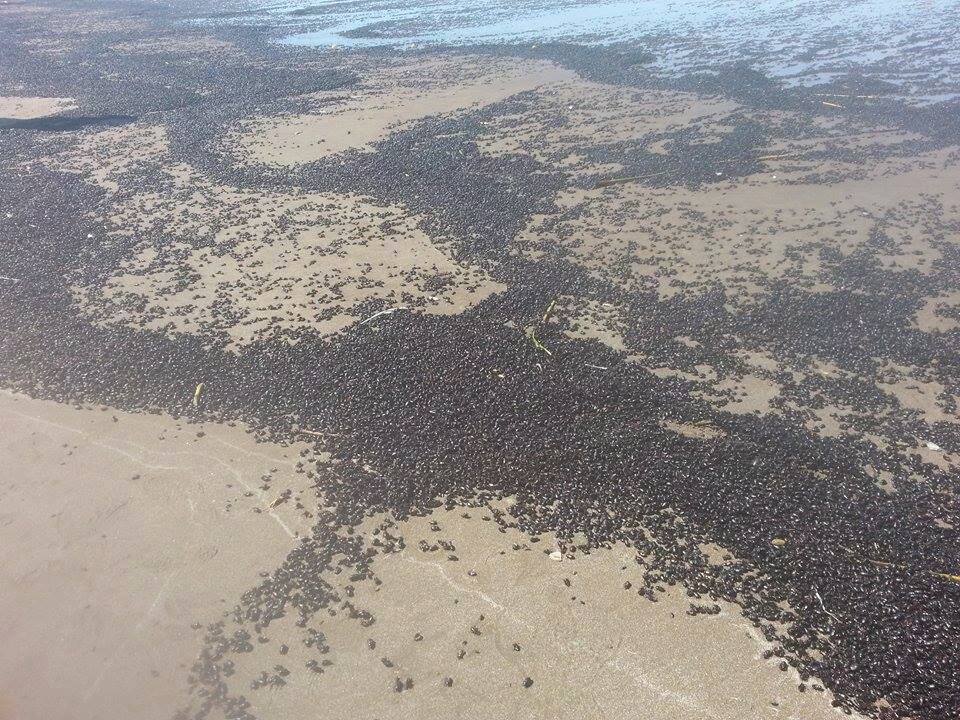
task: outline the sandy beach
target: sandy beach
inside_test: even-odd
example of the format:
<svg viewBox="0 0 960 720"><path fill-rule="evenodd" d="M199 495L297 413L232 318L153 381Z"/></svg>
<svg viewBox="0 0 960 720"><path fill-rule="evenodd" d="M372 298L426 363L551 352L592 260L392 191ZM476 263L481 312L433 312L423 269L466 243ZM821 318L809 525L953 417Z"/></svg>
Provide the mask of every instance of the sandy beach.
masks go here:
<svg viewBox="0 0 960 720"><path fill-rule="evenodd" d="M3 533L5 545L3 615L19 619L0 656L5 718L169 718L173 701L185 702L184 680L204 637L203 620L217 618L287 554L313 524L301 509L313 500L309 481L295 471L301 447L254 443L241 428L192 424L104 409L80 409L6 394L0 399L6 469L17 481L4 487ZM233 683L243 687L283 666L291 692L260 692L252 709L263 717L303 717L322 704L325 717L488 717L491 712L534 718L574 713L597 717L630 715L639 704L666 718L741 718L744 712L793 718L830 718L836 714L822 694L795 692L799 676L778 671L779 658L762 656L772 646L728 603L715 615L691 618L686 594L674 590L653 605L631 591L639 576L631 551L620 546L572 560L552 558L520 532L499 533L488 508L447 511L394 524L389 532L406 540L407 547L376 559L370 566L379 583L347 593L348 577L333 577L333 587L378 619L366 628L342 612L320 622L334 661L319 677L304 664L322 655L304 644L309 635L292 621L271 625L272 652L238 656ZM416 693L395 694L394 681L414 677ZM360 529L367 543L385 518L375 516Z"/></svg>
<svg viewBox="0 0 960 720"><path fill-rule="evenodd" d="M343 30L344 45L303 44L300 32L327 33L324 6L275 11L274 21L226 6L3 2L0 14L0 171L0 548L0 617L9 627L0 655L1 720L144 718L645 718L715 720L859 717L947 720L960 708L958 474L960 467L960 149L957 100L929 101L942 77L884 90L881 60L811 86L768 75L762 56L717 61L709 74L685 67L665 41L369 45L380 25Z"/></svg>

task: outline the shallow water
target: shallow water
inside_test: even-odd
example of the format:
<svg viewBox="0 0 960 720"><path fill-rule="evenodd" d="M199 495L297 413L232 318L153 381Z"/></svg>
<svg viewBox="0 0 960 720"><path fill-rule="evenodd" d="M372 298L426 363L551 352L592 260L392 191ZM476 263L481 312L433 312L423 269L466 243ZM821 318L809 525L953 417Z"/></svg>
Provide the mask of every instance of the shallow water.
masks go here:
<svg viewBox="0 0 960 720"><path fill-rule="evenodd" d="M933 0L857 0L809 2L786 0L746 3L739 0L631 0L567 2L537 0L515 3L495 2L479 5L458 0L429 0L417 2L334 0L302 0L295 2L265 4L260 12L228 22L274 27L280 43L344 48L454 46L500 43L529 44L557 41L590 44L630 43L654 53L653 70L670 74L707 70L722 64L744 63L794 85L817 85L866 72L873 79L893 84L887 91L926 103L957 98L960 57L960 2Z"/></svg>

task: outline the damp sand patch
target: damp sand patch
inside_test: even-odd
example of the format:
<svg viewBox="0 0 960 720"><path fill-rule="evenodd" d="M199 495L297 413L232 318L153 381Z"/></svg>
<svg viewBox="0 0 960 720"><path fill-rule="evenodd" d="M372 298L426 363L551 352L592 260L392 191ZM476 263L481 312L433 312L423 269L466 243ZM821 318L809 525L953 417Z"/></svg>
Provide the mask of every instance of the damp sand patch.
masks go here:
<svg viewBox="0 0 960 720"><path fill-rule="evenodd" d="M369 79L364 87L344 98L342 94L332 93L317 98L317 111L283 116L255 118L245 122L239 131L227 138L239 162L284 166L304 164L350 149L370 150L372 144L422 118L467 111L497 102L515 94L571 78L573 73L546 62L500 62L481 65L466 57L457 65L450 59L427 61L419 74L411 74L409 67L392 68Z"/></svg>
<svg viewBox="0 0 960 720"><path fill-rule="evenodd" d="M769 644L732 603L688 598L680 588L670 588L653 604L638 592L643 571L633 551L618 544L586 554L560 553L550 536L531 537L490 520L497 508L481 506L444 510L400 521L382 517L367 519L355 534L377 553L364 571L347 565L344 570L370 573L360 582L348 572L324 574L332 595L346 599L344 605L302 624L291 617L277 618L263 634L270 639L250 653L227 653L232 675L224 678L227 698L243 694L267 716L296 716L300 709L322 703L330 717L374 717L399 712L415 717L455 716L464 718L560 716L571 712L584 717L630 717L640 706L658 717L680 720L731 720L742 717L744 708L824 720L835 717L829 693L795 691L801 680L796 670L781 671ZM229 621L226 634L246 625ZM730 557L721 547L717 556Z"/></svg>
<svg viewBox="0 0 960 720"><path fill-rule="evenodd" d="M294 471L301 447L258 444L244 429L208 423L197 426L162 415L127 413L108 408L82 409L4 392L0 394L0 461L5 469L4 502L0 533L8 553L0 572L5 589L0 604L4 617L16 618L0 651L0 670L5 680L2 707L14 717L169 717L183 696L184 668L194 661L202 635L194 624L216 621L226 606L258 580L257 572L271 570L297 541L296 534L309 534L311 520L295 508L301 496L313 498L307 480ZM274 504L289 491L289 501Z"/></svg>
<svg viewBox="0 0 960 720"><path fill-rule="evenodd" d="M75 102L72 98L58 97L1 96L0 97L0 123L11 123L17 121L26 121L57 114L75 108Z"/></svg>

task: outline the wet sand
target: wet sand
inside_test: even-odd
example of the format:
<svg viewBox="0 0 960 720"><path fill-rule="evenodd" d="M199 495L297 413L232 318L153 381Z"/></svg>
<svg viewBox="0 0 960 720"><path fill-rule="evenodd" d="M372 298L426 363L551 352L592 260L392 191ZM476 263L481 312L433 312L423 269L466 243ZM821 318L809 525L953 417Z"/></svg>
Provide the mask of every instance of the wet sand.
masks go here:
<svg viewBox="0 0 960 720"><path fill-rule="evenodd" d="M294 466L300 448L255 442L241 429L103 409L81 409L4 393L0 398L5 474L2 531L4 592L0 614L18 619L0 654L3 718L170 718L172 701L185 697L184 679L195 658L202 631L196 623L217 617L282 558L312 524L294 505L313 494ZM273 653L253 653L237 662L236 681L247 685L276 664L290 669L290 692L265 692L253 707L263 717L307 717L311 708L324 707L324 717L489 717L491 713L530 718L572 713L593 717L627 717L640 706L662 718L741 718L744 713L786 718L836 717L826 695L795 692L799 678L761 655L772 648L734 606L724 602L718 615L689 616L689 600L676 589L654 604L636 595L638 569L632 552L619 546L574 559L554 560L548 537L534 545L520 532L500 533L486 508L437 513L397 524L394 532L406 538L407 548L378 558L372 568L382 584L359 588L352 601L378 616L367 629L346 617L333 616L320 623L336 661L318 678L303 666L315 653L303 644L306 633L289 621L272 626ZM394 693L395 679L416 678L415 693ZM276 503L289 490L292 499Z"/></svg>
<svg viewBox="0 0 960 720"><path fill-rule="evenodd" d="M317 114L304 113L281 117L253 119L237 135L233 152L246 162L282 165L293 165L312 162L324 157L355 148L371 150L371 144L416 121L430 116L462 113L496 103L518 93L540 89L576 76L550 62L519 62L508 59L492 62L476 57L454 56L422 63L397 63L392 67L381 68L367 80L369 87L352 88L348 96L333 91L310 99L318 105Z"/></svg>
<svg viewBox="0 0 960 720"><path fill-rule="evenodd" d="M183 695L185 674L197 653L198 633L192 626L199 620L217 616L265 572L282 559L310 523L292 509L293 503L270 507L285 489L301 494L305 485L292 471L295 448L258 445L242 430L214 425L185 425L166 418L95 409L83 410L6 393L2 395L3 519L2 616L14 620L0 656L2 718L168 718L173 700ZM262 490L263 476L272 476L271 490Z"/></svg>

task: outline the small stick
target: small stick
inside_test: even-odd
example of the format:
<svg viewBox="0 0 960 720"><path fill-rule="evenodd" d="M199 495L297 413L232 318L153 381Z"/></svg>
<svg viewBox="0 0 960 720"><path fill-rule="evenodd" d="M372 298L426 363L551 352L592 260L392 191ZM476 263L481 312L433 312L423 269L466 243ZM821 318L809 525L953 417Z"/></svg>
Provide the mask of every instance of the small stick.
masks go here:
<svg viewBox="0 0 960 720"><path fill-rule="evenodd" d="M843 94L821 93L813 93L814 96L825 97L853 98L860 99L882 99L882 96L870 95L857 95Z"/></svg>
<svg viewBox="0 0 960 720"><path fill-rule="evenodd" d="M557 301L556 298L551 301L544 314L542 320L542 324L547 323L555 307Z"/></svg>
<svg viewBox="0 0 960 720"><path fill-rule="evenodd" d="M814 594L820 605L823 611L829 616L835 620L838 618L832 613L826 609L823 601L818 591L814 587Z"/></svg>
<svg viewBox="0 0 960 720"><path fill-rule="evenodd" d="M642 179L643 176L631 176L625 177L611 179L597 182L594 187L594 189L599 189L608 187L619 184L631 182Z"/></svg>
<svg viewBox="0 0 960 720"><path fill-rule="evenodd" d="M544 346L537 338L535 333L536 331L534 327L528 332L528 336L535 348L536 348L547 354L549 356L553 356L549 349Z"/></svg>
<svg viewBox="0 0 960 720"><path fill-rule="evenodd" d="M657 177L669 174L674 171L670 170L666 170L658 172L644 175L616 178L599 182L594 185L594 189L604 188L613 185L620 184Z"/></svg>
<svg viewBox="0 0 960 720"><path fill-rule="evenodd" d="M863 557L857 556L850 548L842 547L854 558L865 561L879 567L891 567L903 570L910 570L909 566L901 564L878 560L867 557ZM960 575L941 572L937 571L927 570L925 572L929 575L953 582L960 583Z"/></svg>
<svg viewBox="0 0 960 720"><path fill-rule="evenodd" d="M931 574L937 577L955 582L960 583L960 575L951 574L938 572L932 572Z"/></svg>
<svg viewBox="0 0 960 720"><path fill-rule="evenodd" d="M786 153L788 154L772 155L762 156L757 158L757 161L765 161L795 157L797 155L794 153Z"/></svg>
<svg viewBox="0 0 960 720"><path fill-rule="evenodd" d="M549 356L553 356L550 350L543 345L536 336L536 325L527 331L528 336L534 346L545 353ZM547 323L556 305L557 300L555 297L548 306L541 320L541 325Z"/></svg>
<svg viewBox="0 0 960 720"><path fill-rule="evenodd" d="M379 317L399 311L409 309L405 307L397 307L380 311L357 324L359 325L363 325Z"/></svg>

